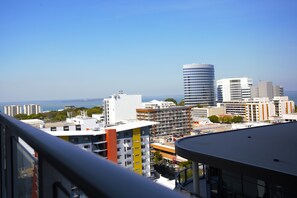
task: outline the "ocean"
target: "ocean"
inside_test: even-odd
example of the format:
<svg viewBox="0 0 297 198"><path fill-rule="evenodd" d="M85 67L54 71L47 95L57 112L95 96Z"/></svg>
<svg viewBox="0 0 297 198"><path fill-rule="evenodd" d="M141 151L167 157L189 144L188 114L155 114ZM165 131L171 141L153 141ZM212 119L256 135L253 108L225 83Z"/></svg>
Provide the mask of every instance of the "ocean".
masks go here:
<svg viewBox="0 0 297 198"><path fill-rule="evenodd" d="M35 101L31 101L11 102L0 102L0 111L4 112L4 106L9 105L19 105L21 106L25 104L38 104L41 106L41 110L42 112L53 111L64 109L65 106L69 106L72 105L76 107L80 107L91 108L97 106L102 106L103 102L103 98L97 98L95 99L84 99L64 100L51 100ZM164 100L167 98L173 98L179 102L180 102L183 97L182 95L170 95L166 96L143 96L142 99L143 102L147 102L155 99L158 100Z"/></svg>
<svg viewBox="0 0 297 198"><path fill-rule="evenodd" d="M4 112L4 106L7 105L21 105L21 106L25 104L39 104L41 107L42 112L51 111L55 111L63 109L66 106L72 105L76 107L80 107L91 108L97 106L101 106L103 101L103 98L99 98L95 99L86 99L66 100L51 100L45 101L47 100L39 101L34 101L14 102L0 102L0 111ZM158 100L164 100L167 98L173 98L178 102L179 102L183 99L183 95L166 95L162 96L143 96L142 98L143 102L147 102L155 99ZM285 91L285 95L289 96L289 99L294 101L296 106L297 104L297 91Z"/></svg>

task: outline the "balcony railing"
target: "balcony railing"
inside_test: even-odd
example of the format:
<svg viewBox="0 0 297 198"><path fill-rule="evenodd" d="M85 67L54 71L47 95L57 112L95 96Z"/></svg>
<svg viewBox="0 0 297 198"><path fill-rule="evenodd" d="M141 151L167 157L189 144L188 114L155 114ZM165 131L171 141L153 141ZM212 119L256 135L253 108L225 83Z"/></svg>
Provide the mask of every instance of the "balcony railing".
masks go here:
<svg viewBox="0 0 297 198"><path fill-rule="evenodd" d="M198 198L202 197L202 196L195 194L192 188L193 178L193 174L192 167L188 167L178 172L175 177L175 189L185 193ZM200 181L205 179L205 176L204 167L201 163L198 167L199 167L199 179Z"/></svg>
<svg viewBox="0 0 297 198"><path fill-rule="evenodd" d="M156 184L146 178L129 171L107 160L85 151L69 143L30 126L4 114L0 113L0 119L1 161L0 196L4 198L19 197L79 197L84 194L88 197L180 197L181 195Z"/></svg>

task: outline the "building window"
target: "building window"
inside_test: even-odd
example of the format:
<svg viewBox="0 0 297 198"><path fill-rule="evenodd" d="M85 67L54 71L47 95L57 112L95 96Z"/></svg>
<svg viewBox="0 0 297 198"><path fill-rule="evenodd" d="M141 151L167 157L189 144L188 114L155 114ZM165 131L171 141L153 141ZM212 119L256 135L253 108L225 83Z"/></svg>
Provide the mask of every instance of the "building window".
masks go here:
<svg viewBox="0 0 297 198"><path fill-rule="evenodd" d="M81 131L81 125L77 125L75 126L77 131Z"/></svg>

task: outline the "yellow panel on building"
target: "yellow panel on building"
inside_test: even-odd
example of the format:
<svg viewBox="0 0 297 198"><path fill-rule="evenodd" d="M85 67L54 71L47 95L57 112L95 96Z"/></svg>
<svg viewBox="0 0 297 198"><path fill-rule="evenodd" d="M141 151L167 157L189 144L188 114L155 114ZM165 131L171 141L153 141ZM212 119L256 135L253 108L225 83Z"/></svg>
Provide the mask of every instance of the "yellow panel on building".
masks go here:
<svg viewBox="0 0 297 198"><path fill-rule="evenodd" d="M68 142L69 142L69 136L59 136L59 138L60 138Z"/></svg>
<svg viewBox="0 0 297 198"><path fill-rule="evenodd" d="M142 175L142 160L141 145L141 141L140 128L136 128L138 129L133 129L132 142L133 140L133 159L134 157L133 171L141 175Z"/></svg>

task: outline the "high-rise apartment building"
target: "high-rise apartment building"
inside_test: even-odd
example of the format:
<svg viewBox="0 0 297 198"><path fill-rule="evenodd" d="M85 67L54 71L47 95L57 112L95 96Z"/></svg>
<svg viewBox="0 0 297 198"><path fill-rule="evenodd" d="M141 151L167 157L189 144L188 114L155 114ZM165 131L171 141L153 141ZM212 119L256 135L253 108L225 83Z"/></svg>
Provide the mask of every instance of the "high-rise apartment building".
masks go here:
<svg viewBox="0 0 297 198"><path fill-rule="evenodd" d="M124 94L120 92L119 94L115 94L110 97L111 98L105 99L103 101L104 109L104 113L105 119L104 117L105 126L115 125L115 124L124 120L136 120L136 109L141 107L142 98L141 95L130 95Z"/></svg>
<svg viewBox="0 0 297 198"><path fill-rule="evenodd" d="M183 69L184 91L184 95L185 105L188 106L194 106L198 104L205 106L214 106L215 102L215 93L214 89L215 89L214 81L215 77L214 72L214 66L210 64L196 64L192 63L194 64L189 64L183 65Z"/></svg>
<svg viewBox="0 0 297 198"><path fill-rule="evenodd" d="M18 114L21 114L22 113L22 109L21 106L17 105L11 105L7 106L4 106L4 113L8 115L13 117L14 116Z"/></svg>
<svg viewBox="0 0 297 198"><path fill-rule="evenodd" d="M151 176L150 130L150 127L157 123L144 121L135 121L110 127L100 129L95 131L90 129L84 130L85 127L81 125L57 127L52 131L52 127L43 129L42 130L52 135L74 144L80 148L118 164L136 173L147 177Z"/></svg>
<svg viewBox="0 0 297 198"><path fill-rule="evenodd" d="M40 105L36 104L29 104L27 105L23 105L23 110L24 114L30 115L33 114L37 114L41 113L41 109Z"/></svg>
<svg viewBox="0 0 297 198"><path fill-rule="evenodd" d="M284 95L284 91L283 87L276 85L274 86L272 82L264 81L262 81L257 84L259 85L253 85L251 88L251 97L253 98L264 97L268 97L269 99L273 99L274 96L282 96Z"/></svg>
<svg viewBox="0 0 297 198"><path fill-rule="evenodd" d="M230 101L247 99L251 98L251 89L252 83L253 85L252 79L245 77L241 78L230 78L222 79L217 81L217 94L218 102L223 102Z"/></svg>

